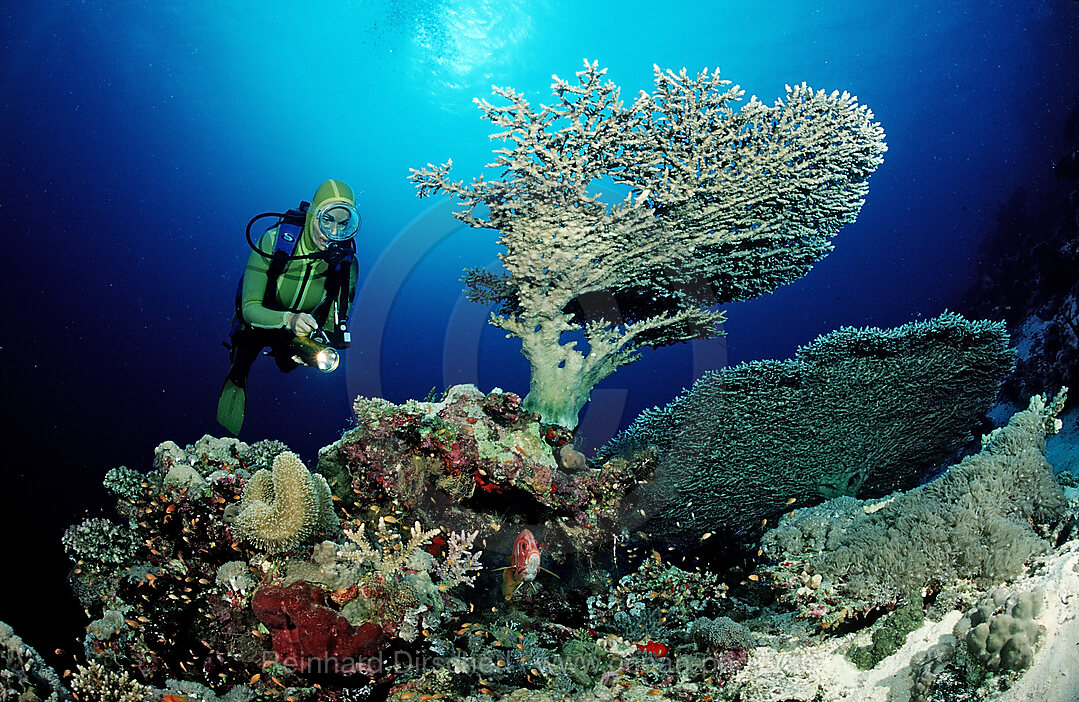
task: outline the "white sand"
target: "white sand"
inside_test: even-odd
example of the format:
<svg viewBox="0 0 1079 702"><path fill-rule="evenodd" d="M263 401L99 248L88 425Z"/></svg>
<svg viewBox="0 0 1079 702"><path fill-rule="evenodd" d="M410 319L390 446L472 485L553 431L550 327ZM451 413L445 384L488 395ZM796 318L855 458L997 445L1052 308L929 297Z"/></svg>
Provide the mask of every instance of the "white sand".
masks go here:
<svg viewBox="0 0 1079 702"><path fill-rule="evenodd" d="M910 634L901 649L869 671L860 671L842 655L854 641L864 646L868 641L865 631L830 640L810 648L793 640L791 650L778 651L765 647L758 648L737 680L745 685L743 702L814 701L909 702L912 678L909 664L913 655L927 650L952 630L962 613L953 610L941 622L928 622L920 629ZM1079 539L1068 543L1046 558L1036 574L1008 587L1010 591L1045 589L1046 599L1037 621L1046 630L1032 665L1009 690L985 699L995 702L1079 702Z"/></svg>

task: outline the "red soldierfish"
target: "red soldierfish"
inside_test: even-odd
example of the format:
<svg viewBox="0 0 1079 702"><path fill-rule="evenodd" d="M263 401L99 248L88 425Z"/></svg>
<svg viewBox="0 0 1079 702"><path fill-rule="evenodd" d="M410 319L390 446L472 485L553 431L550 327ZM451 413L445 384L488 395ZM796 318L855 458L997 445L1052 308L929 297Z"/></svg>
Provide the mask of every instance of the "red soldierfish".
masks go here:
<svg viewBox="0 0 1079 702"><path fill-rule="evenodd" d="M511 565L503 569L503 585L502 589L505 599L509 600L519 587L525 582L533 582L541 569L540 564L541 555L539 545L532 532L528 529L524 529L514 541L511 558Z"/></svg>

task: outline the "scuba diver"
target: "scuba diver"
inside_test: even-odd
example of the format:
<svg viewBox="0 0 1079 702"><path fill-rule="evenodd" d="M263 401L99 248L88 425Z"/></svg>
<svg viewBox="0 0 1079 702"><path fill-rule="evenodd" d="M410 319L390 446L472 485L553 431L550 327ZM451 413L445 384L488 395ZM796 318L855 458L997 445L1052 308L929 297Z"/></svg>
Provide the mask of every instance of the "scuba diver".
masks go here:
<svg viewBox="0 0 1079 702"><path fill-rule="evenodd" d="M304 364L329 373L339 364L338 350L349 347L347 322L359 275L353 238L362 224L352 189L340 180L323 181L310 203L302 202L299 208L285 213L262 213L247 224L247 240L251 250L236 297L236 311L228 341L224 342L232 365L221 389L216 420L233 435L239 434L245 416L247 377L251 366L265 347L283 373ZM277 217L257 244L251 238L251 227L259 218Z"/></svg>

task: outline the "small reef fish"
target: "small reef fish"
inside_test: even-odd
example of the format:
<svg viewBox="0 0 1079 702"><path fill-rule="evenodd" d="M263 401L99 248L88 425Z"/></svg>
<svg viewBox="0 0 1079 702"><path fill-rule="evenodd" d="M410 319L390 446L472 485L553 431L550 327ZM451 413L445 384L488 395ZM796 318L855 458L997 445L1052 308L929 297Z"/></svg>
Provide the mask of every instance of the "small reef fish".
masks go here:
<svg viewBox="0 0 1079 702"><path fill-rule="evenodd" d="M557 577L558 576L540 565L541 558L540 547L533 533L528 529L523 529L515 540L510 558L510 565L500 569L503 573L503 581L502 592L505 599L509 600L521 585L526 582L533 583L541 570Z"/></svg>
<svg viewBox="0 0 1079 702"><path fill-rule="evenodd" d="M649 641L645 644L636 644L638 651L648 653L657 657L665 657L669 651L669 647L665 644L653 641Z"/></svg>

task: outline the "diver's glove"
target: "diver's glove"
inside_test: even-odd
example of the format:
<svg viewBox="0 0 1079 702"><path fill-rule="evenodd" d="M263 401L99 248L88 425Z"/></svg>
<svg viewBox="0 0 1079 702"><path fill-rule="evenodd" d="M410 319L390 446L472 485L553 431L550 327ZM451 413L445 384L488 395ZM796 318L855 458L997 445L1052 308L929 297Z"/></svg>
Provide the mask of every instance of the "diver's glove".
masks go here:
<svg viewBox="0 0 1079 702"><path fill-rule="evenodd" d="M317 322L311 315L304 313L284 312L284 327L296 335L306 335L318 330L318 326Z"/></svg>

